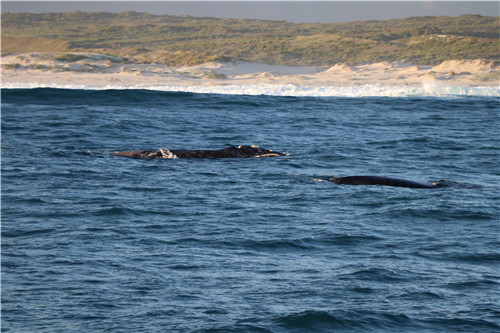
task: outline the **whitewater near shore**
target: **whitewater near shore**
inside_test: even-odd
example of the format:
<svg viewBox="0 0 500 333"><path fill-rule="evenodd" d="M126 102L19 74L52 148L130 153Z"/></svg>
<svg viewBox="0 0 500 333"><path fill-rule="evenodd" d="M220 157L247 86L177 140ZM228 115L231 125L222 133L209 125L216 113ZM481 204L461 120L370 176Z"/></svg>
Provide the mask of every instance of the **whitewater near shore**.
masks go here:
<svg viewBox="0 0 500 333"><path fill-rule="evenodd" d="M46 87L96 89L149 89L175 91L211 92L254 94L301 95L332 95L353 94L364 95L379 91L421 91L435 90L461 92L467 94L499 95L500 79L499 65L485 60L458 60L446 61L437 66L424 66L402 63L376 63L351 66L340 64L331 67L295 66L279 66L244 62L208 63L196 66L174 68L156 64L146 64L128 63L126 59L93 53L75 53L69 62L61 53L31 53L29 54L10 54L2 57L2 88L21 88Z"/></svg>

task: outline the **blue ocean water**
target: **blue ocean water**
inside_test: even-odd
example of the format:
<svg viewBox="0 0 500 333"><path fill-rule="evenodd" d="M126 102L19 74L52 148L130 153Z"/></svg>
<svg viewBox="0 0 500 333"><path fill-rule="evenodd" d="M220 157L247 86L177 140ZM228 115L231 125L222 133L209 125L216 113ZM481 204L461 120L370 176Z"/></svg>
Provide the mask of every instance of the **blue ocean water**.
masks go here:
<svg viewBox="0 0 500 333"><path fill-rule="evenodd" d="M3 89L2 100L2 331L10 332L500 332L500 222L500 180L499 157L500 107L498 97L367 97L363 98L256 96L137 90L72 90L46 89ZM111 155L115 151L167 148L172 149L219 149L231 145L252 145L289 153L286 157L242 159L130 159ZM350 175L390 176L423 182L444 182L451 187L430 190L371 186L347 186L317 180Z"/></svg>

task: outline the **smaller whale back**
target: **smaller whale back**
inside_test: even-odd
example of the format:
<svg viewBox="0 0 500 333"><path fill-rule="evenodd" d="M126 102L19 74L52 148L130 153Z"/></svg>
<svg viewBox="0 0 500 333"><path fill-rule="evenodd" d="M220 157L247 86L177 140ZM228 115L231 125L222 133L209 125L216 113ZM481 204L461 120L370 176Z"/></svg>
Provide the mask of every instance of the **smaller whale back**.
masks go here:
<svg viewBox="0 0 500 333"><path fill-rule="evenodd" d="M336 177L329 180L338 184L351 185L372 185L391 186L395 187L418 188L436 188L445 187L448 185L437 183L430 184L430 185L418 182L402 179L386 177L374 176L349 176L345 177Z"/></svg>

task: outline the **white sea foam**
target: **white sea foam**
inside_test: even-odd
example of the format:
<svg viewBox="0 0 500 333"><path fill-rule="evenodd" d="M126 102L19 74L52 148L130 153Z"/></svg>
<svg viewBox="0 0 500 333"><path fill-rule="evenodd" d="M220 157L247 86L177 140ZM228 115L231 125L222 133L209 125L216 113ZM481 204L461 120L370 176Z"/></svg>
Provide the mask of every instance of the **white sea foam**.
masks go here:
<svg viewBox="0 0 500 333"><path fill-rule="evenodd" d="M472 87L449 86L424 84L420 87L398 86L370 85L350 86L307 86L264 84L232 85L209 86L165 85L136 85L132 86L126 85L92 86L90 85L67 85L20 83L4 83L1 88L6 89L58 88L63 89L104 90L121 90L140 89L157 91L203 93L238 95L258 95L281 96L314 97L449 97L472 96L483 96L500 97L500 87L490 87L486 86Z"/></svg>

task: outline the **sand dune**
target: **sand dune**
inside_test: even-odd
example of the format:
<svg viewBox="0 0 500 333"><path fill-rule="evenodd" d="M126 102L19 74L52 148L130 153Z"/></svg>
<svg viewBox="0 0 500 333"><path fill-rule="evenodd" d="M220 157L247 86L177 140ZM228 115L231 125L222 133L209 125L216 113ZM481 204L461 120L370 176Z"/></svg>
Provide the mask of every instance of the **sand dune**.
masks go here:
<svg viewBox="0 0 500 333"><path fill-rule="evenodd" d="M13 54L2 57L2 86L11 86L16 84L49 85L72 85L102 87L124 84L128 86L151 85L239 85L272 84L306 86L357 86L371 84L395 86L421 86L431 81L452 86L500 86L499 65L485 60L458 60L446 61L437 66L422 66L414 64L384 62L351 66L344 64L338 64L329 68L309 66L298 67L290 66L277 66L246 62L208 63L196 66L174 68L155 64L140 64L128 63L122 58L92 53L75 53L73 59L65 59L62 53L32 53L28 54Z"/></svg>

